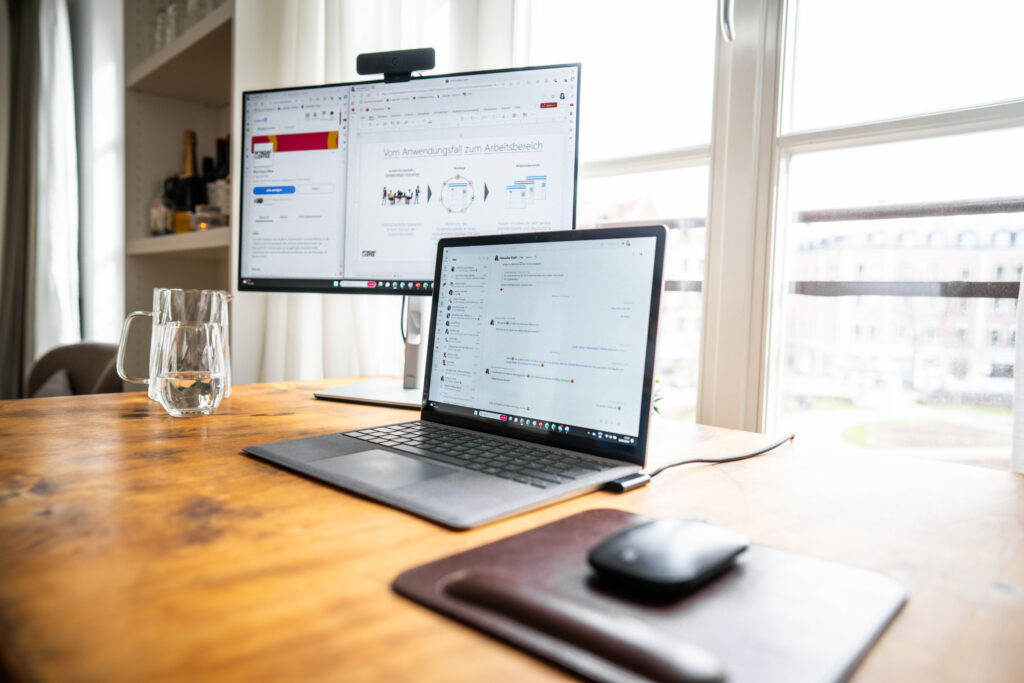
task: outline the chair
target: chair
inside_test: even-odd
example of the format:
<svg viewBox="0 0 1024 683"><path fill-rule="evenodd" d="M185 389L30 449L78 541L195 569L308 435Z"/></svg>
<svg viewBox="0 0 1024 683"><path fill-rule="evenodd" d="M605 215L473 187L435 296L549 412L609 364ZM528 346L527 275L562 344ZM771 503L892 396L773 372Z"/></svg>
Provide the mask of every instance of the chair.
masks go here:
<svg viewBox="0 0 1024 683"><path fill-rule="evenodd" d="M29 397L44 397L122 392L122 385L116 371L117 344L82 342L53 348L34 363L28 377L25 395Z"/></svg>

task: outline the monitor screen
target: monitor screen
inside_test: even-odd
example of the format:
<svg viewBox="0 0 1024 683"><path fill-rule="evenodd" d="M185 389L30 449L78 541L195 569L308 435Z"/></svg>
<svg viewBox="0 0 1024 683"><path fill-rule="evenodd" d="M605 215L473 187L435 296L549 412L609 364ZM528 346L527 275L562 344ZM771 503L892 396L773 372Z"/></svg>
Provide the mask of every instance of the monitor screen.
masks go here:
<svg viewBox="0 0 1024 683"><path fill-rule="evenodd" d="M432 294L436 243L443 237L543 231L574 228L576 194L579 64L422 77L402 83L364 82L245 92L243 98L242 172L240 186L239 290L266 291Z"/></svg>

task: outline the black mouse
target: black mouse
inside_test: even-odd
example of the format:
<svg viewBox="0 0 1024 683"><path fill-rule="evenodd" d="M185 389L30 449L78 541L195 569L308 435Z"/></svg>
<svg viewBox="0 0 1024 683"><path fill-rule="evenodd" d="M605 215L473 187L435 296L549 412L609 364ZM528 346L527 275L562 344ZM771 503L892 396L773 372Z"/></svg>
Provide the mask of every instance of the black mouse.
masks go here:
<svg viewBox="0 0 1024 683"><path fill-rule="evenodd" d="M602 580L612 584L653 591L680 593L690 590L730 568L737 556L749 547L749 540L740 534L728 529L703 522L675 519L662 519L631 527L604 540L590 550L588 559Z"/></svg>

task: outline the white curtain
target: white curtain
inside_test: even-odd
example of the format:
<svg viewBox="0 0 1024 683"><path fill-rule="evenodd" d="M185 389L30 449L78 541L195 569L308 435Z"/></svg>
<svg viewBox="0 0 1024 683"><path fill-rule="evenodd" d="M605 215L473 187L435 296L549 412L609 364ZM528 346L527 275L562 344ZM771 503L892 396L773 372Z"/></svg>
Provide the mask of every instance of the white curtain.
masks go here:
<svg viewBox="0 0 1024 683"><path fill-rule="evenodd" d="M69 21L65 0L40 0L39 36L40 74L37 103L35 229L30 239L34 239L34 262L30 276L32 337L28 347L34 359L58 345L80 341L78 245L78 203L74 95Z"/></svg>
<svg viewBox="0 0 1024 683"><path fill-rule="evenodd" d="M73 0L68 3L73 55L79 181L79 245L82 333L84 339L100 342L117 342L124 316L125 253L124 198L124 114L123 9L121 4L107 0Z"/></svg>
<svg viewBox="0 0 1024 683"><path fill-rule="evenodd" d="M510 66L513 0L304 0L285 2L252 0L236 3L236 41L250 41L236 50L236 74L243 90L366 79L355 74L355 59L359 53L433 46L437 54L435 73ZM360 375L402 375L403 347L400 335L400 297L296 294L273 294L258 298L245 294L236 303L235 326L244 317L243 327L261 336L262 350L256 381L299 380ZM259 65L239 65L249 50Z"/></svg>
<svg viewBox="0 0 1024 683"><path fill-rule="evenodd" d="M10 117L11 69L12 57L10 53L11 42L8 0L0 0L0 225L5 220L6 212L7 177L8 167L8 139L10 128ZM0 267L2 269L4 240L0 232Z"/></svg>

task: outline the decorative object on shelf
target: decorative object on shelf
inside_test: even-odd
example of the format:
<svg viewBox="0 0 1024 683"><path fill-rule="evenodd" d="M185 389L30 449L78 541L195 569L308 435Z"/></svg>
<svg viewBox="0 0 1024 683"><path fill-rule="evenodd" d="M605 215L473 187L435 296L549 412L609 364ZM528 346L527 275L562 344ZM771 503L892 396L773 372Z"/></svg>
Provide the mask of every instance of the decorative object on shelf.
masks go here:
<svg viewBox="0 0 1024 683"><path fill-rule="evenodd" d="M231 210L231 195L230 178L226 179L220 179L208 184L207 186L208 204L218 210L224 217L226 226L229 222L229 218Z"/></svg>
<svg viewBox="0 0 1024 683"><path fill-rule="evenodd" d="M215 8L213 0L186 0L185 7L185 15L184 26L186 30L200 21Z"/></svg>
<svg viewBox="0 0 1024 683"><path fill-rule="evenodd" d="M163 45L165 46L173 42L176 37L180 35L184 27L184 4L183 0L171 0L166 4L164 27L165 32Z"/></svg>
<svg viewBox="0 0 1024 683"><path fill-rule="evenodd" d="M186 233L192 231L191 223L192 213L188 211L175 211L173 214L172 233Z"/></svg>
<svg viewBox="0 0 1024 683"><path fill-rule="evenodd" d="M231 211L231 192L229 172L230 168L230 135L216 139L216 162L210 177L206 178L207 200L209 204L218 208L225 218L225 226L229 223L229 218Z"/></svg>
<svg viewBox="0 0 1024 683"><path fill-rule="evenodd" d="M228 164L229 137L217 139L217 161L210 157L203 157L203 175L196 174L196 133L187 129L183 136L183 163L180 175L171 173L163 182L163 193L151 202L149 212L150 234L157 235L188 232L226 226L230 224L231 198L230 180L227 176Z"/></svg>
<svg viewBox="0 0 1024 683"><path fill-rule="evenodd" d="M150 234L156 236L168 234L172 232L174 206L173 199L175 195L177 183L177 174L172 174L158 185L158 195L152 202L150 208Z"/></svg>
<svg viewBox="0 0 1024 683"><path fill-rule="evenodd" d="M166 31L167 11L168 0L155 0L153 8L154 14L154 21L152 25L153 34L150 38L150 43L153 53L158 52L166 45Z"/></svg>
<svg viewBox="0 0 1024 683"><path fill-rule="evenodd" d="M221 212L219 208L211 204L197 205L196 210L191 216L191 229L195 231L203 231L209 229L227 226L227 216Z"/></svg>
<svg viewBox="0 0 1024 683"><path fill-rule="evenodd" d="M196 24L222 4L224 0L153 0L143 12L144 34L141 38L141 56L145 58L160 51L172 42L180 35Z"/></svg>
<svg viewBox="0 0 1024 683"><path fill-rule="evenodd" d="M230 135L216 139L216 166L214 172L214 180L224 179L227 178L230 172Z"/></svg>

